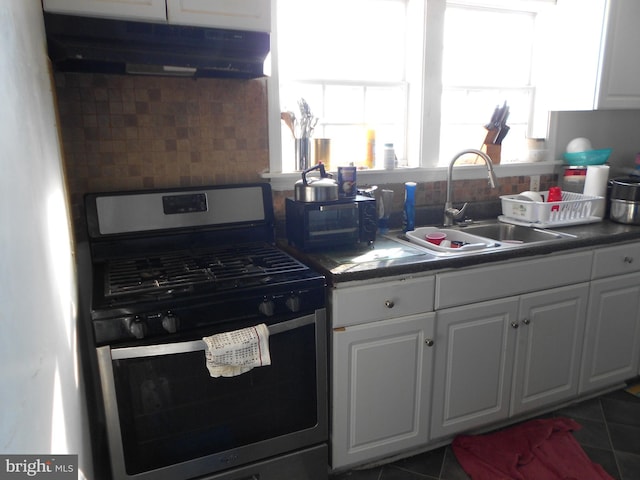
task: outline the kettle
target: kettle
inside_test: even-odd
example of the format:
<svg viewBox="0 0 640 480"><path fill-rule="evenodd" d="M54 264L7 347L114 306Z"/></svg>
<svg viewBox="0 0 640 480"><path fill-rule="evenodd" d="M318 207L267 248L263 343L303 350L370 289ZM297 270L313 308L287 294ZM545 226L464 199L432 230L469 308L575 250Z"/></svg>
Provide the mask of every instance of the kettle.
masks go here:
<svg viewBox="0 0 640 480"><path fill-rule="evenodd" d="M302 202L328 202L338 200L339 193L338 184L325 170L324 164L320 163L303 171L301 180L298 180L295 185L295 200ZM307 177L308 173L315 170L319 170L321 177Z"/></svg>

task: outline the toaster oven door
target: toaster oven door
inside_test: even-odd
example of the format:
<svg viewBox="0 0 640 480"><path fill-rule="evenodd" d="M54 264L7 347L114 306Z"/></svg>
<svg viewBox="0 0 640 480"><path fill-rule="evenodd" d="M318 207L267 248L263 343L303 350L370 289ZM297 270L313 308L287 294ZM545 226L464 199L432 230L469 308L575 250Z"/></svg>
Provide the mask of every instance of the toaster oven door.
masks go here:
<svg viewBox="0 0 640 480"><path fill-rule="evenodd" d="M333 236L338 237L343 235L350 240L357 241L359 228L359 216L357 203L338 203L340 204L320 205L317 210L309 210L308 215L309 233L310 237L320 238Z"/></svg>

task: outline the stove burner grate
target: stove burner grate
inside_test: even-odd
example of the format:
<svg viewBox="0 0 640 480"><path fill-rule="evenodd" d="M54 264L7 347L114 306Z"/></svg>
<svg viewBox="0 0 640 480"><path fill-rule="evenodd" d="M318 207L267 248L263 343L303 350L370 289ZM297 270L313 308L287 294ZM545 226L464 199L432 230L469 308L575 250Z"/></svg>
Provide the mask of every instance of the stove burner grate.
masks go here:
<svg viewBox="0 0 640 480"><path fill-rule="evenodd" d="M198 286L205 285L217 288L230 288L240 285L246 279L268 282L270 277L274 275L309 269L307 267L274 246L262 245L242 245L194 251L172 252L140 258L132 258L114 259L108 262L105 269L105 297L115 297L123 295L142 294L173 290L188 290Z"/></svg>

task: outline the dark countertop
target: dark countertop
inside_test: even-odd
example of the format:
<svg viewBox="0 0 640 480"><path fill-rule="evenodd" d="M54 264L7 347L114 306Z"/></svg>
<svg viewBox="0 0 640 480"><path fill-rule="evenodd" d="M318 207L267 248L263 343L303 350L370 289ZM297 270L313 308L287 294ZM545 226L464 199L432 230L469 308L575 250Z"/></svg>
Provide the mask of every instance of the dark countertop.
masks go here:
<svg viewBox="0 0 640 480"><path fill-rule="evenodd" d="M329 285L344 282L464 267L523 258L539 255L590 247L611 245L640 239L640 226L620 224L607 220L600 222L568 227L556 227L551 230L572 234L573 238L565 238L537 244L525 244L511 247L507 249L485 250L454 257L436 256L401 239L402 231L393 231L384 237L379 234L373 246L359 246L330 249L317 252L305 253L287 244L286 240L279 241L279 246L297 258L327 277Z"/></svg>

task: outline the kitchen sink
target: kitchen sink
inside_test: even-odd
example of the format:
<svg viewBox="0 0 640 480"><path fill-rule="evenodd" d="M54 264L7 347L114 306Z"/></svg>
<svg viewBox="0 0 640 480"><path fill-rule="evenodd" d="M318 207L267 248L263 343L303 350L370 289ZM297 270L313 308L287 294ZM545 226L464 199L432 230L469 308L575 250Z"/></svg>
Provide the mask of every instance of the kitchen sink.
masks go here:
<svg viewBox="0 0 640 480"><path fill-rule="evenodd" d="M522 226L498 222L491 222L493 223L474 224L467 226L456 227L460 231L479 236L490 238L499 242L511 244L534 243L544 242L558 240L565 238L576 238L572 235L559 232L531 227Z"/></svg>
<svg viewBox="0 0 640 480"><path fill-rule="evenodd" d="M576 237L566 233L493 221L489 221L463 226L441 227L422 227L406 233L405 240L428 250L432 255L450 257L491 251L508 249L523 245L542 244ZM437 245L426 241L426 235L435 232L441 232L446 234L446 240Z"/></svg>

